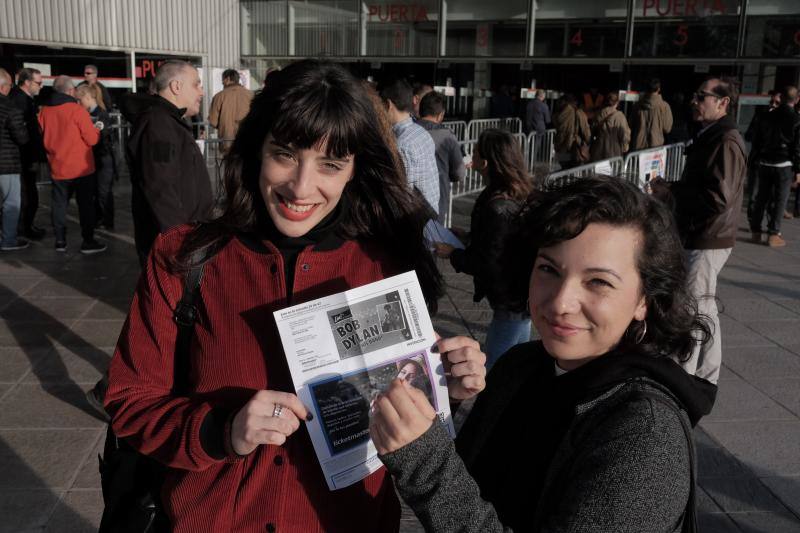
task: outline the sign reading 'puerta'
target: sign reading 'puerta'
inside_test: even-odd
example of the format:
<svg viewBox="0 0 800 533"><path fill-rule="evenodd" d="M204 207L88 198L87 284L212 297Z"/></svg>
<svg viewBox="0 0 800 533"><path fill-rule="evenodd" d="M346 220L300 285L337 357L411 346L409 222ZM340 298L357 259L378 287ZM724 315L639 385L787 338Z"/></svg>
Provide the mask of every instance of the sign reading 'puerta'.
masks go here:
<svg viewBox="0 0 800 533"><path fill-rule="evenodd" d="M728 13L727 6L725 0L644 0L642 4L644 17L701 17L711 15L723 15Z"/></svg>
<svg viewBox="0 0 800 533"><path fill-rule="evenodd" d="M368 22L424 22L428 21L428 12L425 6L417 4L401 4L372 5L368 5Z"/></svg>

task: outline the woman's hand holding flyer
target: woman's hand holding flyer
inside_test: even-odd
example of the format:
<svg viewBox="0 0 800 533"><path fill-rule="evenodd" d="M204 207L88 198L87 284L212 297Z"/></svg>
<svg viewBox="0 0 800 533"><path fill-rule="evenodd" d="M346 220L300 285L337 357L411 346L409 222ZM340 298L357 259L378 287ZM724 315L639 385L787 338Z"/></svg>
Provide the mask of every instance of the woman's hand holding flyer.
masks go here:
<svg viewBox="0 0 800 533"><path fill-rule="evenodd" d="M428 430L436 417L436 412L431 405L422 391L404 384L400 379L394 379L390 385L387 391L379 395L373 407L373 412L370 423L370 434L377 451L381 455L395 451L415 440Z"/></svg>
<svg viewBox="0 0 800 533"><path fill-rule="evenodd" d="M448 380L447 382L450 399L461 401L468 399L482 391L485 387L486 366L485 368L486 356L480 349L479 343L473 339L462 336L438 340L435 346L442 355L442 360Z"/></svg>

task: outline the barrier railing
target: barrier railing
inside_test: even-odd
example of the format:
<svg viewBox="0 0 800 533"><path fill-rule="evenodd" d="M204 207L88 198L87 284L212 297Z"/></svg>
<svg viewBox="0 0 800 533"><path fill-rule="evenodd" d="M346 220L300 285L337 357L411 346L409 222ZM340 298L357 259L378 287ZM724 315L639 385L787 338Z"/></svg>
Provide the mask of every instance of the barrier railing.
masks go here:
<svg viewBox="0 0 800 533"><path fill-rule="evenodd" d="M663 163L663 174L662 178L666 181L678 181L682 174L685 162L684 149L684 143L676 143L659 147L629 153L625 158L623 172L629 181L636 183L640 188L644 188L645 182L642 161L646 160L654 168L653 172L659 172ZM660 161L663 157L664 161Z"/></svg>
<svg viewBox="0 0 800 533"><path fill-rule="evenodd" d="M600 174L612 176L619 176L623 170L624 166L624 161L622 157L616 157L610 159L598 161L583 165L548 174L541 186L544 189L549 189L561 187L578 179L595 175Z"/></svg>
<svg viewBox="0 0 800 533"><path fill-rule="evenodd" d="M548 172L553 168L555 161L554 141L556 130L550 129L543 134L539 134L532 132L527 136L526 161L529 171L533 174L537 167L545 167Z"/></svg>
<svg viewBox="0 0 800 533"><path fill-rule="evenodd" d="M466 173L464 178L458 182L452 183L450 193L447 204L447 210L444 223L445 227L451 227L452 221L452 215L453 199L459 197L481 191L485 186L482 176L468 165L466 169ZM474 147L477 142L476 140L459 142L461 149L467 160L471 160Z"/></svg>
<svg viewBox="0 0 800 533"><path fill-rule="evenodd" d="M464 121L445 121L441 123L441 124L449 129L453 132L456 137L458 141L464 141L466 133L467 127L467 123Z"/></svg>
<svg viewBox="0 0 800 533"><path fill-rule="evenodd" d="M467 126L467 131L465 140L477 140L481 132L487 129L495 128L507 130L512 133L522 133L522 121L518 118L512 118L477 119L469 122Z"/></svg>

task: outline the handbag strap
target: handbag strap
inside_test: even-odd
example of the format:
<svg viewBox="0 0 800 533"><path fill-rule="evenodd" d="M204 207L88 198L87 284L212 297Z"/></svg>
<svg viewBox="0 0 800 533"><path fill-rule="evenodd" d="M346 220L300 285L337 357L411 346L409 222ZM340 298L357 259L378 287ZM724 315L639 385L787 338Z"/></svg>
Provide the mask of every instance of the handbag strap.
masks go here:
<svg viewBox="0 0 800 533"><path fill-rule="evenodd" d="M640 391L637 395L648 399L657 401L667 407L674 412L680 421L686 438L689 452L690 474L690 486L689 497L683 517L683 522L681 533L696 533L698 529L696 502L696 452L693 442L692 431L685 417L681 415L681 410L674 403L659 395L646 391Z"/></svg>
<svg viewBox="0 0 800 533"><path fill-rule="evenodd" d="M173 313L173 319L178 326L178 331L174 356L173 393L180 393L188 390L190 369L190 347L194 329L194 325L197 320L197 303L200 299L200 287L207 258L203 258L202 252L196 252L192 257L192 266L184 278L183 294Z"/></svg>

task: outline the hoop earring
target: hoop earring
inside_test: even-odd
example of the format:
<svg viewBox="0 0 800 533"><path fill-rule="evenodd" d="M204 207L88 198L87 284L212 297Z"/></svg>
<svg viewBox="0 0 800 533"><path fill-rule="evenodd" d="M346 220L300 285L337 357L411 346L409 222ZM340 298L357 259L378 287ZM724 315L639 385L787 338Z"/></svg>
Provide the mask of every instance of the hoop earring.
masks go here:
<svg viewBox="0 0 800 533"><path fill-rule="evenodd" d="M642 324L642 328L639 333L636 337L635 342L637 344L641 344L647 332L647 325L646 320L642 320L641 322Z"/></svg>

